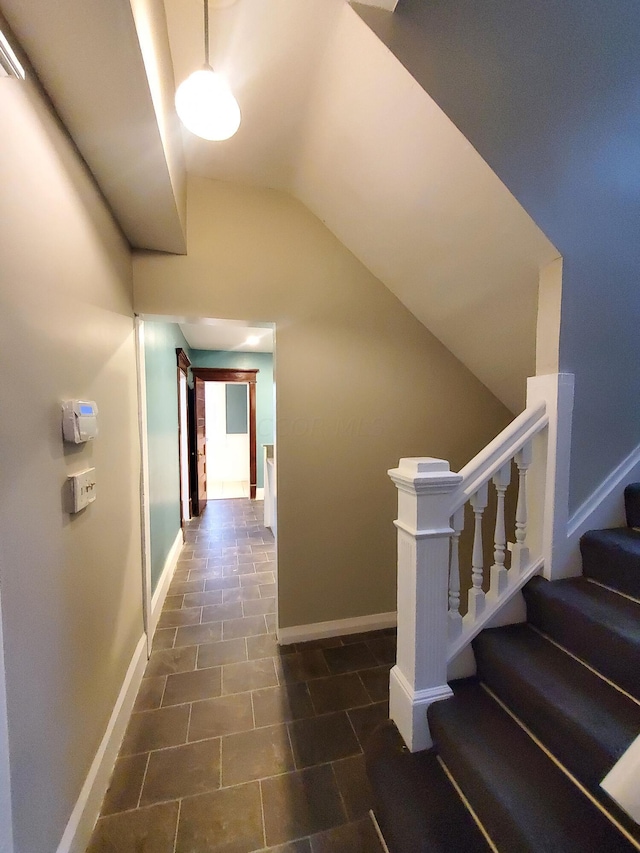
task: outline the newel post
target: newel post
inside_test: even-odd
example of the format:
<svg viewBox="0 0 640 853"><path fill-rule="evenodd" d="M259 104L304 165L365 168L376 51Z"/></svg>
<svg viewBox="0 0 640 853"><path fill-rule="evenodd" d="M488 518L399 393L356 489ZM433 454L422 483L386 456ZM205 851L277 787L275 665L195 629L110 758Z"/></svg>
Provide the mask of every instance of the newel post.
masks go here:
<svg viewBox="0 0 640 853"><path fill-rule="evenodd" d="M435 701L450 697L452 693L447 683L448 609L451 520L451 495L462 480L461 475L451 472L448 461L427 457L401 459L398 467L388 472L398 489L398 575L397 606L398 626L397 661L390 674L390 713L411 752L428 748L432 743L426 716L427 707Z"/></svg>

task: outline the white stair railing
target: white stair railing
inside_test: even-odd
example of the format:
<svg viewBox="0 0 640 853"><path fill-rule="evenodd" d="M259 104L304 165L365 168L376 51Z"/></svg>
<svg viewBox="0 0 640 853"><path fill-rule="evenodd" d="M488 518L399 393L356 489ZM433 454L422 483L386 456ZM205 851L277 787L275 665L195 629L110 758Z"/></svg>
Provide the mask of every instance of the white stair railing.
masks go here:
<svg viewBox="0 0 640 853"><path fill-rule="evenodd" d="M569 431L573 384L572 377L558 374L530 379L530 395L534 402L458 473L451 472L448 461L429 457L404 459L389 474L398 489L398 641L397 662L390 675L390 714L412 752L432 745L425 712L430 703L452 695L447 682L447 666L542 567L546 557L550 564L557 487L558 447L567 442L558 431L557 412L562 406L569 411ZM464 528L465 505L470 504L474 519L470 588L462 590L460 558L460 541ZM491 488L495 493L495 522L493 526L493 563L485 570L485 547L483 526ZM518 490L514 529L507 530L505 503L514 465L518 472L514 485ZM528 535L532 527L529 506L535 506L535 537ZM466 615L461 615L461 602L466 600ZM534 483L530 483L529 470L535 473Z"/></svg>

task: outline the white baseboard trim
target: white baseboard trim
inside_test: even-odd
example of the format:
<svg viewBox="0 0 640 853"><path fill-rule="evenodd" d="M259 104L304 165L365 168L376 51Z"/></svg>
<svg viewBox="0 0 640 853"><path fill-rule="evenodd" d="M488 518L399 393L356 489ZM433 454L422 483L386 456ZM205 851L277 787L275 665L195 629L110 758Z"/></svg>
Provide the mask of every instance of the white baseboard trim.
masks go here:
<svg viewBox="0 0 640 853"><path fill-rule="evenodd" d="M640 478L640 445L638 445L605 479L583 504L570 517L567 528L569 539L580 536L589 529L595 529L625 525L624 501L623 496L625 486L636 478Z"/></svg>
<svg viewBox="0 0 640 853"><path fill-rule="evenodd" d="M147 662L147 648L146 635L143 634L137 645L104 735L57 849L57 853L85 853L104 798Z"/></svg>
<svg viewBox="0 0 640 853"><path fill-rule="evenodd" d="M4 659L2 623L2 610L0 602L0 853L13 853L14 848L13 843L11 787L8 723L6 696L6 683Z"/></svg>
<svg viewBox="0 0 640 853"><path fill-rule="evenodd" d="M166 558L162 573L152 597L151 604L150 625L149 623L150 638L153 638L167 594L177 563L180 554L184 544L182 529L180 529L176 537Z"/></svg>
<svg viewBox="0 0 640 853"><path fill-rule="evenodd" d="M394 611L332 621L321 622L277 629L277 637L279 644L284 645L331 637L365 632L393 627L397 625L397 613Z"/></svg>
<svg viewBox="0 0 640 853"><path fill-rule="evenodd" d="M263 501L264 499L264 488L256 488L256 500L260 500Z"/></svg>

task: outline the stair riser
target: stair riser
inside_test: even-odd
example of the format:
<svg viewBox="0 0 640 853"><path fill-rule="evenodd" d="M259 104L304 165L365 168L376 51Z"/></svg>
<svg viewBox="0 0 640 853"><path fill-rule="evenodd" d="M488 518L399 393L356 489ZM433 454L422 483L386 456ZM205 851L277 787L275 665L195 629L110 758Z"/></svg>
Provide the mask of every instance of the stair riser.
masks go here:
<svg viewBox="0 0 640 853"><path fill-rule="evenodd" d="M625 630L611 630L611 626L599 620L597 613L586 613L577 603L554 596L553 590L544 587L547 582L536 578L534 583L530 583L523 591L527 607L528 622L636 698L640 698L640 629L630 626L627 619ZM631 610L637 609L635 604L621 600ZM612 593L609 597L619 598Z"/></svg>
<svg viewBox="0 0 640 853"><path fill-rule="evenodd" d="M640 832L621 810L614 806L600 787L600 782L625 751L640 729L640 706L603 681L597 676L524 625L482 632L474 645L479 677L569 771L633 834Z"/></svg>
<svg viewBox="0 0 640 853"><path fill-rule="evenodd" d="M627 486L624 493L627 525L630 527L640 528L640 483L635 483Z"/></svg>
<svg viewBox="0 0 640 853"><path fill-rule="evenodd" d="M407 751L394 724L389 722L378 729L369 740L366 751L367 771L376 802L375 814L391 853L455 853L490 853L489 847L443 771L433 751L412 754Z"/></svg>
<svg viewBox="0 0 640 853"><path fill-rule="evenodd" d="M522 853L539 853L543 851L569 853L616 853L633 849L630 844L575 787L503 710L478 687L471 684L460 689L454 684L455 698L431 705L428 713L430 728L439 752L463 793L478 816L498 850Z"/></svg>
<svg viewBox="0 0 640 853"><path fill-rule="evenodd" d="M583 536L580 543L584 576L626 594L640 599L640 533L626 529L614 530L591 531Z"/></svg>

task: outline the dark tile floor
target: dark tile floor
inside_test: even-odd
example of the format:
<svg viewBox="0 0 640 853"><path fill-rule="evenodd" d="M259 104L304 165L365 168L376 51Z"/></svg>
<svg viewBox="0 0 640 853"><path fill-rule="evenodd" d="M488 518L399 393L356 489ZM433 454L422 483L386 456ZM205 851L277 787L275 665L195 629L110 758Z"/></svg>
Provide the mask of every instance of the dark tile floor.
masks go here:
<svg viewBox="0 0 640 853"><path fill-rule="evenodd" d="M185 544L154 639L154 647L88 853L247 853L267 850L279 853L382 853L368 813L371 803L361 748L371 730L388 715L388 673L395 656L395 632L380 631L278 648L275 636L275 549L271 533L262 526L262 503L245 500L210 501L202 517L190 522Z"/></svg>

